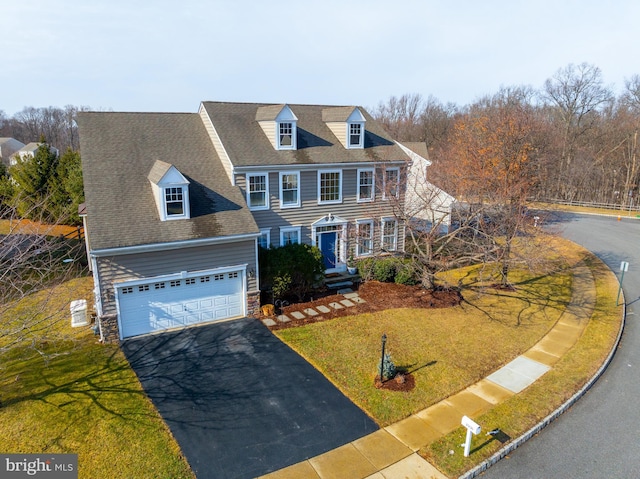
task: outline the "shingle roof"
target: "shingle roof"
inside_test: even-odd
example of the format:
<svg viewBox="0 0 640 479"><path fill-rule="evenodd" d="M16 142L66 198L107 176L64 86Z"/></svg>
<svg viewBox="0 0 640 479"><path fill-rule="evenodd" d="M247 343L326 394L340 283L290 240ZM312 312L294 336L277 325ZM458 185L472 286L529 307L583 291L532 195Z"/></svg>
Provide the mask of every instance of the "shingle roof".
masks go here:
<svg viewBox="0 0 640 479"><path fill-rule="evenodd" d="M156 160L153 165L147 177L150 181L157 184L171 168L172 165L164 161L160 160Z"/></svg>
<svg viewBox="0 0 640 479"><path fill-rule="evenodd" d="M257 108L255 117L256 121L274 120L280 112L281 112L285 105L283 103L278 105L274 105L262 106Z"/></svg>
<svg viewBox="0 0 640 479"><path fill-rule="evenodd" d="M259 232L239 189L231 185L198 114L82 112L78 115L80 142L88 216L88 226L92 249L99 249L178 241ZM189 189L192 219L182 220L160 221L148 176L157 160L172 164L190 181Z"/></svg>
<svg viewBox="0 0 640 479"><path fill-rule="evenodd" d="M344 107L326 107L322 109L322 120L325 122L346 122L351 114L352 114L356 107L352 106L348 106Z"/></svg>
<svg viewBox="0 0 640 479"><path fill-rule="evenodd" d="M383 129L362 107L358 107L366 118L365 149L345 149L329 128L323 119L323 110L337 113L341 119L348 110L347 117L356 107L337 107L318 105L308 105L288 104L297 118L297 150L275 150L256 119L257 111L270 112L269 104L213 102L203 102L203 106L214 125L234 166L243 167L271 165L323 164L395 161L407 161L408 157Z"/></svg>
<svg viewBox="0 0 640 479"><path fill-rule="evenodd" d="M402 142L403 145L417 154L424 158L428 160L429 158L429 153L425 142Z"/></svg>

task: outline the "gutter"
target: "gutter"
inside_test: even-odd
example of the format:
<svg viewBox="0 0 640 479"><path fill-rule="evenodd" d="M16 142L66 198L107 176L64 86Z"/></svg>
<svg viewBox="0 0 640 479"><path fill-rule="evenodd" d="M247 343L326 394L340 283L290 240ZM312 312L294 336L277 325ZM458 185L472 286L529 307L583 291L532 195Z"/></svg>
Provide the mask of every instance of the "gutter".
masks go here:
<svg viewBox="0 0 640 479"><path fill-rule="evenodd" d="M192 240L187 240L165 243L159 243L119 247L112 248L96 249L91 251L91 256L96 257L102 257L163 251L203 246L231 243L255 239L259 237L261 233L249 233L239 235L209 238L205 238Z"/></svg>

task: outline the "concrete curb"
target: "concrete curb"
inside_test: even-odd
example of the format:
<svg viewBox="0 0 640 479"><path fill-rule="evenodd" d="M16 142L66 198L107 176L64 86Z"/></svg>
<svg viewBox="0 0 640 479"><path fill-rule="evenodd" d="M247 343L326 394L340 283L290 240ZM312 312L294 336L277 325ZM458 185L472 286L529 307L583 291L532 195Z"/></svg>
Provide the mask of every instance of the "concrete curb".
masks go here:
<svg viewBox="0 0 640 479"><path fill-rule="evenodd" d="M471 479L476 477L519 447L551 423L576 403L595 383L601 376L607 368L612 360L619 345L624 329L626 322L626 303L623 295L623 305L622 322L617 337L609 354L598 370L586 384L569 399L535 426L508 444L493 455L459 477L459 479Z"/></svg>

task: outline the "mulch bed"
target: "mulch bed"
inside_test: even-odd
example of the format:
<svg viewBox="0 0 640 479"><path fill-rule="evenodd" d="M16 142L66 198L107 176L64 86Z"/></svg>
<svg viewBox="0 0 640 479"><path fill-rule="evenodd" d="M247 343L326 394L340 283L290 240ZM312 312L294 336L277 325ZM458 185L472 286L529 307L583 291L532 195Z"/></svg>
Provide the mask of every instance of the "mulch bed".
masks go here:
<svg viewBox="0 0 640 479"><path fill-rule="evenodd" d="M269 328L273 330L295 327L335 318L397 308L445 308L458 305L462 300L460 292L452 289L432 290L425 289L420 286L410 286L392 283L384 283L376 281L368 281L361 284L357 291L359 295L365 302L348 308L334 309L328 304L342 300L345 296L337 294L323 295L308 302L293 304L283 308L282 314L287 315L292 321L285 323L278 322L275 326ZM302 319L292 319L291 312L302 311L308 308L316 309L322 305L326 306L331 312L313 317L306 316Z"/></svg>
<svg viewBox="0 0 640 479"><path fill-rule="evenodd" d="M398 374L393 378L385 381L381 381L379 376L376 376L374 384L377 389L383 389L392 391L397 392L407 392L413 390L415 386L415 380L414 376L410 373L401 373L403 374Z"/></svg>

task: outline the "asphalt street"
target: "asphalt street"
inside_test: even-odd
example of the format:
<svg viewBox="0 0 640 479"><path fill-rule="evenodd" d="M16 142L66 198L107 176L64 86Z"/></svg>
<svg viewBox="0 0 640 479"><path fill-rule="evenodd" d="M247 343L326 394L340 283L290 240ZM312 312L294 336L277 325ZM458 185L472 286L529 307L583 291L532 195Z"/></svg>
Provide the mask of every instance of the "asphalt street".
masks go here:
<svg viewBox="0 0 640 479"><path fill-rule="evenodd" d="M482 477L518 479L611 478L627 479L640 477L640 332L637 323L640 319L636 315L640 298L640 220L622 217L621 221L608 217L562 214L552 226L565 237L579 243L600 257L619 277L620 263L627 260L630 264L629 269L624 275L623 286L627 308L626 325L620 346L609 367L588 393L566 413L531 440L489 469Z"/></svg>

